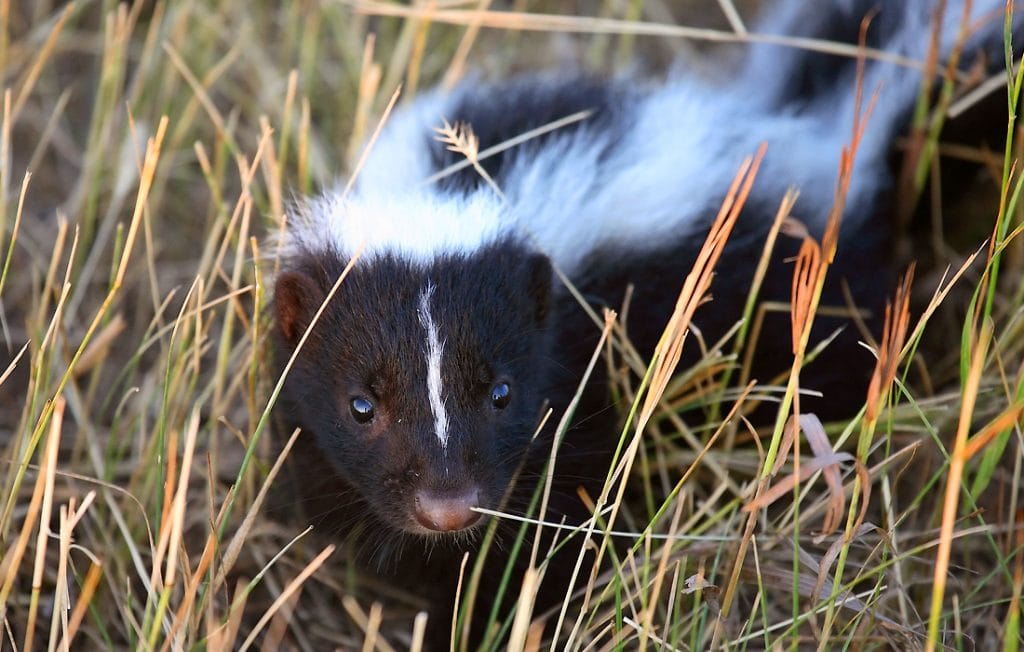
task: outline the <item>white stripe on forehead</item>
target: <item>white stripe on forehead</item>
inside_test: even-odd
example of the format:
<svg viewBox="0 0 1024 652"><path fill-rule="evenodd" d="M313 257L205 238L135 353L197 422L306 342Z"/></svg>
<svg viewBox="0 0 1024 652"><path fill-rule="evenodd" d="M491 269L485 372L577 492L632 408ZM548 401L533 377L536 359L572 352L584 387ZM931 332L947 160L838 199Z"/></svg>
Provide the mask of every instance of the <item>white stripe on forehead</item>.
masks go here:
<svg viewBox="0 0 1024 652"><path fill-rule="evenodd" d="M448 417L442 392L441 366L444 342L440 340L437 327L430 310L430 302L436 287L429 281L420 295L418 311L419 320L426 332L427 389L428 397L434 421L435 434L445 450L448 439Z"/></svg>

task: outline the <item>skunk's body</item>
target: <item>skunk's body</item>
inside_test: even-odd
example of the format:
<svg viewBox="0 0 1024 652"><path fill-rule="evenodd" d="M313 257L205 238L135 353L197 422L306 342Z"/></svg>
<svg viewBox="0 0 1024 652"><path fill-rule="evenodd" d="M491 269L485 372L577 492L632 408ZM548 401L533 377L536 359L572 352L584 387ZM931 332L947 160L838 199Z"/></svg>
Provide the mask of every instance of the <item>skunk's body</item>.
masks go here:
<svg viewBox="0 0 1024 652"><path fill-rule="evenodd" d="M451 92L427 94L391 117L349 193L331 192L296 208L282 244L283 270L276 283L277 357L282 369L352 255L362 254L309 334L284 387L279 415L287 427L303 427L310 494L324 499L312 510L336 531L362 524L379 559L402 556L399 569L447 593L458 576L458 562L472 537L451 536L480 527L473 507L497 508L521 464L521 477L506 506L523 512L550 451L550 426L530 442L546 404L558 415L565 408L598 339L598 330L551 271L557 265L593 306L619 307L632 284L630 338L642 353L651 353L690 265L742 159L767 142L767 154L712 286L714 298L694 319L710 342L738 320L766 232L788 186L801 191L793 214L818 234L833 202L841 148L850 141L855 112L856 65L852 59L762 45L751 48L751 61L733 83L715 86L677 74L660 87L576 77L533 77L489 85L464 84ZM843 306L840 279L849 283L855 301L876 309L888 288L888 216L893 184L888 159L893 139L906 125L921 84L920 72L891 63L870 62L864 78L865 95L879 94L859 148L843 221L843 237L824 302ZM862 16L879 4L868 45L919 62L927 53L932 2L851 0L824 6L784 2L760 31L856 41ZM562 448L549 518L579 520L587 515L574 489L597 493L613 448L616 419L600 377L588 390ZM821 412L862 401L860 376L873 362L850 327L821 358L812 388L822 390ZM469 124L482 150L582 110L589 116L481 161L489 180L471 166L430 182L436 173L464 159L437 140L441 122ZM981 37L967 42L965 61L985 50L1001 62L1001 0L975 0L973 19L987 18ZM760 336L758 369L766 374L784 371L790 360L788 320L781 317ZM761 298L788 301L791 271L785 242L775 250ZM941 52L948 55L962 18L959 2L947 2Z"/></svg>

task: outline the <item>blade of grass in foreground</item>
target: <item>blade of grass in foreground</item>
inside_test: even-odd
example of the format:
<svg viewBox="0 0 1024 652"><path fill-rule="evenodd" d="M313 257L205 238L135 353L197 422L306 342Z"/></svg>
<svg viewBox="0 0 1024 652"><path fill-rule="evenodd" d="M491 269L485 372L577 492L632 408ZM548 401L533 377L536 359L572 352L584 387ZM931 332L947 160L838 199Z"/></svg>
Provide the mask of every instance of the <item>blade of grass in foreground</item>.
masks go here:
<svg viewBox="0 0 1024 652"><path fill-rule="evenodd" d="M967 460L967 438L982 378L982 372L992 335L992 324L987 320L983 325L971 357L971 367L965 383L960 412L960 419L950 461L943 506L939 545L936 556L931 603L925 652L932 652L939 643L939 634L943 613L943 602L948 574L954 527L957 519L962 477Z"/></svg>

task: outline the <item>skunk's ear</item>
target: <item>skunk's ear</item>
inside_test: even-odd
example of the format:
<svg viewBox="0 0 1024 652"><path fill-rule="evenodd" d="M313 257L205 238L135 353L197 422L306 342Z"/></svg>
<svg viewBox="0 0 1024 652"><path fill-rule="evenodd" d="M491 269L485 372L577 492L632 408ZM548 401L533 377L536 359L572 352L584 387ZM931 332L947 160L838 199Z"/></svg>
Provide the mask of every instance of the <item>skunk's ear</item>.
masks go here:
<svg viewBox="0 0 1024 652"><path fill-rule="evenodd" d="M529 295L533 299L535 308L535 317L538 323L545 323L550 312L551 305L552 283L553 272L550 260L543 254L536 253L530 255L526 262L526 270Z"/></svg>
<svg viewBox="0 0 1024 652"><path fill-rule="evenodd" d="M301 272L290 271L282 273L276 281L274 301L277 326L285 340L292 346L296 346L323 301L325 294L314 280Z"/></svg>

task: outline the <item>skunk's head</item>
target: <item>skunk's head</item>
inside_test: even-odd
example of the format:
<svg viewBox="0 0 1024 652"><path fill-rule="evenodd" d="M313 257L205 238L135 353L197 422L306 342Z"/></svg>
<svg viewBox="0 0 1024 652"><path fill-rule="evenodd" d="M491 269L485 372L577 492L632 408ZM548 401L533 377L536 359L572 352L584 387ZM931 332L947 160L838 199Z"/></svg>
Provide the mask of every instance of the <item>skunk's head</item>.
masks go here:
<svg viewBox="0 0 1024 652"><path fill-rule="evenodd" d="M509 238L501 238L475 251L443 254L427 262L385 252L358 260L310 331L290 370L281 399L286 420L312 435L339 475L358 492L375 519L404 532L428 534L463 531L482 522L473 507L497 508L531 442L545 398L542 388L548 354L548 321L552 275L548 258ZM292 355L347 261L343 254L328 250L292 254L275 286L276 339L279 368Z"/></svg>

